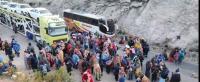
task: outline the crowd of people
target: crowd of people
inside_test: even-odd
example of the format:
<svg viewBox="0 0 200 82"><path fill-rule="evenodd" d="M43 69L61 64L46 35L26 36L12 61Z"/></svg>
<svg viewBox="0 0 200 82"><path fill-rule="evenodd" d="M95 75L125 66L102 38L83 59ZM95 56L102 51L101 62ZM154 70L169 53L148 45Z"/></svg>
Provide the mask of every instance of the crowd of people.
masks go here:
<svg viewBox="0 0 200 82"><path fill-rule="evenodd" d="M120 82L124 82L128 79L129 80L136 80L136 82L165 82L170 79L168 78L169 70L165 65L164 61L169 60L169 61L178 60L179 64L184 58L185 53L184 49L180 50L181 49L176 49L171 52L168 58L166 50L161 54L157 55L150 60L146 62L146 69L144 73L142 72L144 57L148 57L148 53L150 49L149 45L143 38L135 37L122 37L119 42L117 42L114 38L110 38L96 34L88 33L71 32L71 39L67 42L62 41L58 42L55 42L51 45L42 41L37 42L37 46L39 50L39 54L36 53L36 50L30 42L28 46L24 52L24 60L26 68L30 70L37 71L41 71L42 75L46 75L49 71L58 69L62 66L66 66L66 69L70 75L74 68L75 69L79 70L82 76L82 82L91 82L100 81L104 70L107 74L112 73L114 76L115 81ZM20 55L19 50L20 52L20 46L16 40L12 38L11 44L6 41L3 42L0 38L0 49L4 50L6 55L8 55L10 61L13 61L13 57L16 57L13 54L13 49L15 54L19 57ZM180 82L180 74L178 75L179 70L177 69L175 73L173 73L170 82ZM125 46L126 47L122 49L117 45L118 43ZM123 53L119 53L120 49Z"/></svg>
<svg viewBox="0 0 200 82"><path fill-rule="evenodd" d="M5 51L5 54L8 56L9 60L9 61L5 59L2 55L4 54L0 54L0 75L5 75L12 76L13 73L14 75L14 73L17 69L15 65L12 63L14 56L16 54L17 55L19 56L20 52L19 54L20 49L20 45L13 39L11 43L8 43L6 40L3 45L3 42L0 37L0 51ZM14 54L13 55L13 51L14 49L14 53L16 53Z"/></svg>

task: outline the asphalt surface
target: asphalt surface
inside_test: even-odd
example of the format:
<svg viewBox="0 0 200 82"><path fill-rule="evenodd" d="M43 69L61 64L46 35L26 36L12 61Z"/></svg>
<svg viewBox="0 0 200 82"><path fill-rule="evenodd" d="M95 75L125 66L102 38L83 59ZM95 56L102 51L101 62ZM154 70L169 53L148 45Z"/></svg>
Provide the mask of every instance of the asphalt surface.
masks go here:
<svg viewBox="0 0 200 82"><path fill-rule="evenodd" d="M0 37L4 40L8 40L6 41L11 42L12 37L14 36L17 41L18 41L22 48L21 49L21 56L19 57L15 57L13 62L17 67L19 70L20 71L27 73L28 73L32 72L30 70L26 70L25 67L23 55L23 52L28 45L29 41L30 42L35 46L35 49L37 49L35 42L27 39L26 37L18 33L19 34L14 34L12 30L6 26L0 24ZM180 68L181 78L182 81L180 82L198 82L198 80L197 78L193 78L191 77L192 73L194 73L198 74L198 64L193 64L185 62L183 62L183 64L179 66L173 63L166 62L167 67L169 68L170 72L169 76L171 77L171 72L174 72L178 67ZM112 73L108 74L107 75L104 71L103 76L101 79L102 80L97 82L115 82L114 77L114 75ZM81 82L81 76L79 71L77 70L73 70L72 75L72 79L73 77L74 82ZM149 54L148 58L145 59L143 63L144 65L146 62L146 61L153 57L155 54L159 53L159 51L155 49L151 49L149 53ZM0 82L12 82L11 80L5 79L0 79ZM129 81L130 80L126 80L126 82L135 82L135 80ZM118 45L122 48L125 46L123 45ZM1 50L0 53L0 54L4 54ZM121 49L118 53L122 53ZM146 67L143 67L143 73L145 69L144 68ZM5 54L4 56L6 57Z"/></svg>

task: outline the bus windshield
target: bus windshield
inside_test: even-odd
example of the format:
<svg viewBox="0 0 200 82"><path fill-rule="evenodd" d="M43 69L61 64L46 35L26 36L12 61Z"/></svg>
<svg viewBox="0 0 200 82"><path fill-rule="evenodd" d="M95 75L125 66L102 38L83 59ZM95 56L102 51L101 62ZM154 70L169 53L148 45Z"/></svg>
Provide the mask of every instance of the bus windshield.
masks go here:
<svg viewBox="0 0 200 82"><path fill-rule="evenodd" d="M110 20L107 21L107 25L103 22L105 21L100 20L102 21L98 21L100 22L99 30L104 33L107 34L111 35L115 33L115 25L114 21Z"/></svg>
<svg viewBox="0 0 200 82"><path fill-rule="evenodd" d="M64 23L62 22L56 22L54 23L50 23L49 26L48 31L49 35L54 36L63 35L67 33L66 27Z"/></svg>
<svg viewBox="0 0 200 82"><path fill-rule="evenodd" d="M50 27L48 28L49 32L50 37L51 36L55 36L67 34L66 29L65 27Z"/></svg>

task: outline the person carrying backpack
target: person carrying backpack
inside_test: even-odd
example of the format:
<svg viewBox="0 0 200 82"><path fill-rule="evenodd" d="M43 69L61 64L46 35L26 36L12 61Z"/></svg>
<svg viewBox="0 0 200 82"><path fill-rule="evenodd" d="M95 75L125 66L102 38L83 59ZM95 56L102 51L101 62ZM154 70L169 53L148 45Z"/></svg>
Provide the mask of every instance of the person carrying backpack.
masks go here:
<svg viewBox="0 0 200 82"><path fill-rule="evenodd" d="M168 78L169 70L165 65L164 63L161 67L160 77L159 82L167 82Z"/></svg>

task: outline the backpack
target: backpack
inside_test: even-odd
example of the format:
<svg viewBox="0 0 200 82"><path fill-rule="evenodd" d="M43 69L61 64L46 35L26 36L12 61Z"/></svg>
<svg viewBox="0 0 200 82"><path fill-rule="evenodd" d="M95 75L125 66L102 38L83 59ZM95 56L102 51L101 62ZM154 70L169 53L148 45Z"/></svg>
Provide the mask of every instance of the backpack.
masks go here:
<svg viewBox="0 0 200 82"><path fill-rule="evenodd" d="M166 69L162 71L161 72L161 76L164 80L165 79L168 77L169 71L170 70Z"/></svg>

